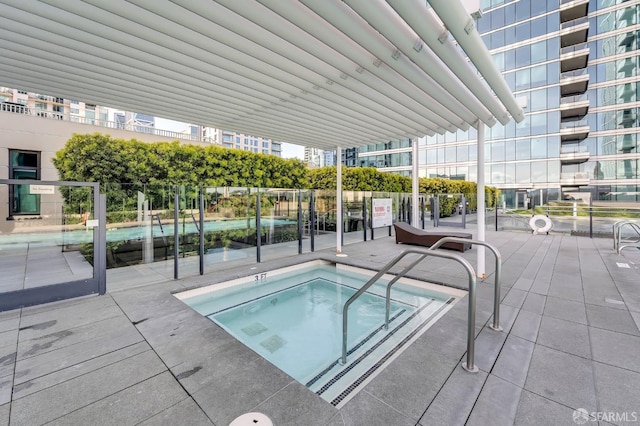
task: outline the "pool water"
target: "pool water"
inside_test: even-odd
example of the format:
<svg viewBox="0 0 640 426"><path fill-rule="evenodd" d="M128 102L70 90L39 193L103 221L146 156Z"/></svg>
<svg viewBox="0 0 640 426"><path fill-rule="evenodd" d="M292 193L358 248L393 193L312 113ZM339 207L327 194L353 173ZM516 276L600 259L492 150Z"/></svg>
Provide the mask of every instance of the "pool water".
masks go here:
<svg viewBox="0 0 640 426"><path fill-rule="evenodd" d="M375 273L313 261L311 264L284 270L259 274L246 279L184 292L177 296L190 306L219 325L241 342L334 405L339 407L354 395L355 389L362 386L449 309L462 292L456 291L451 294L433 290L436 286L410 280L411 284L399 282L394 285L391 295L389 330L384 329L386 284L390 277L381 280L351 304L348 318L347 365L339 365L342 348L342 317L344 303Z"/></svg>

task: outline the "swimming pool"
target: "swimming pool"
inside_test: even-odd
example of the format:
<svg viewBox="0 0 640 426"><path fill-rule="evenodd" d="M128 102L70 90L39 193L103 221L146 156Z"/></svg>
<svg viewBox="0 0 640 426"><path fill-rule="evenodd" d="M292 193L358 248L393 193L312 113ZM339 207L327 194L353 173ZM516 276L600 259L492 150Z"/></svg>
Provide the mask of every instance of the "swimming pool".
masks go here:
<svg viewBox="0 0 640 426"><path fill-rule="evenodd" d="M57 230L39 231L37 227L33 228L32 232L18 232L0 235L0 246L4 244L21 244L58 245L89 243L93 241L93 234L89 230L82 229L66 230L64 225L60 225ZM146 226L128 226L124 225L120 227L108 227L106 234L107 242L113 242L135 240L142 240L146 238ZM255 218L248 219L230 219L205 221L204 232L215 231L223 231L245 229L255 225ZM153 222L152 227L152 237L165 237L172 238L174 233L174 223L164 223L161 227L157 222ZM295 220L264 217L260 219L262 228L287 226L297 224ZM184 234L194 234L199 232L195 223L190 222L179 226L178 232Z"/></svg>
<svg viewBox="0 0 640 426"><path fill-rule="evenodd" d="M320 261L316 261L292 267L176 294L182 301L223 328L237 339L301 383L335 406L341 406L388 363L440 317L465 293L454 289L448 289L414 280L402 280L393 287L389 330L384 330L386 284L392 276L381 280L354 302L349 309L348 348L348 361L346 365L340 365L342 338L342 316L344 304L375 272Z"/></svg>

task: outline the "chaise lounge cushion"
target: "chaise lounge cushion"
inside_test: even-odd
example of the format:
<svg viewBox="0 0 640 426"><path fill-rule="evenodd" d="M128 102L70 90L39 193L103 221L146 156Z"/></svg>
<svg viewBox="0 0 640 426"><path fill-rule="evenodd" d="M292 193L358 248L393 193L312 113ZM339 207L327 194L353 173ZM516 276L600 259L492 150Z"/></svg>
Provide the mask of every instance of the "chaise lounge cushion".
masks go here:
<svg viewBox="0 0 640 426"><path fill-rule="evenodd" d="M406 223L395 223L394 225L396 238L396 243L400 243L430 247L431 246L444 237L456 237L468 239L472 239L472 234L461 232L439 231L426 231L412 226ZM446 248L460 251L460 253L472 248L472 243L450 242L442 244L441 248Z"/></svg>

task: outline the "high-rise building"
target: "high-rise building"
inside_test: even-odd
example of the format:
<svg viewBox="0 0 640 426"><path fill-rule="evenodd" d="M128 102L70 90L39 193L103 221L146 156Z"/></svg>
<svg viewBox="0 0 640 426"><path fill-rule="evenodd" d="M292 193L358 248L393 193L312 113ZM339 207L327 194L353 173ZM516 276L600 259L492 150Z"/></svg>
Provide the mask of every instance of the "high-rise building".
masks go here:
<svg viewBox="0 0 640 426"><path fill-rule="evenodd" d="M525 109L525 121L485 129L486 183L501 189L508 206L524 207L529 199L536 203L558 199L591 197L595 200L640 201L638 95L640 85L638 39L640 35L640 2L615 0L482 0L482 17L475 22L478 29L509 86ZM477 136L474 129L419 139L420 175L476 180ZM371 165L407 174L411 171L410 148L397 148L379 144L360 148L358 165Z"/></svg>
<svg viewBox="0 0 640 426"><path fill-rule="evenodd" d="M234 149L232 148L248 151L255 153L269 154L281 157L282 155L282 143L268 138L246 134L225 130L209 128L204 128L209 130L209 132L217 143L221 144L227 148Z"/></svg>

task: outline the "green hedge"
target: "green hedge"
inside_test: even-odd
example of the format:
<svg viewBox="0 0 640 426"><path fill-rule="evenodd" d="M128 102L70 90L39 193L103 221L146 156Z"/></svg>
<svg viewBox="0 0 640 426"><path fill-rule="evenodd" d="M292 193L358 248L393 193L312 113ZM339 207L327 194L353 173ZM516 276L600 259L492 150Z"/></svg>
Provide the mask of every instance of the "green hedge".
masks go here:
<svg viewBox="0 0 640 426"><path fill-rule="evenodd" d="M271 155L259 154L213 146L202 147L197 145L173 143L146 143L135 140L122 140L98 133L90 134L75 134L53 158L53 164L58 169L60 180L69 181L101 182L107 197L107 206L121 206L124 211L136 202L131 195L144 186L148 197L159 199L152 204L157 207L167 195L159 187L172 185L199 186L316 189L334 190L336 186L336 167L309 169L298 159L284 159ZM411 178L392 173L381 172L374 168L355 168L343 168L343 190L358 191L411 192ZM434 178L419 178L420 192L432 194L463 193L470 201L470 208L475 209L476 184L472 182ZM81 194L77 188L72 195L69 188L61 190L66 200L72 204L71 211L78 213L89 209L87 194ZM493 206L499 193L496 188L486 187L487 205ZM155 185L158 189L149 191Z"/></svg>

